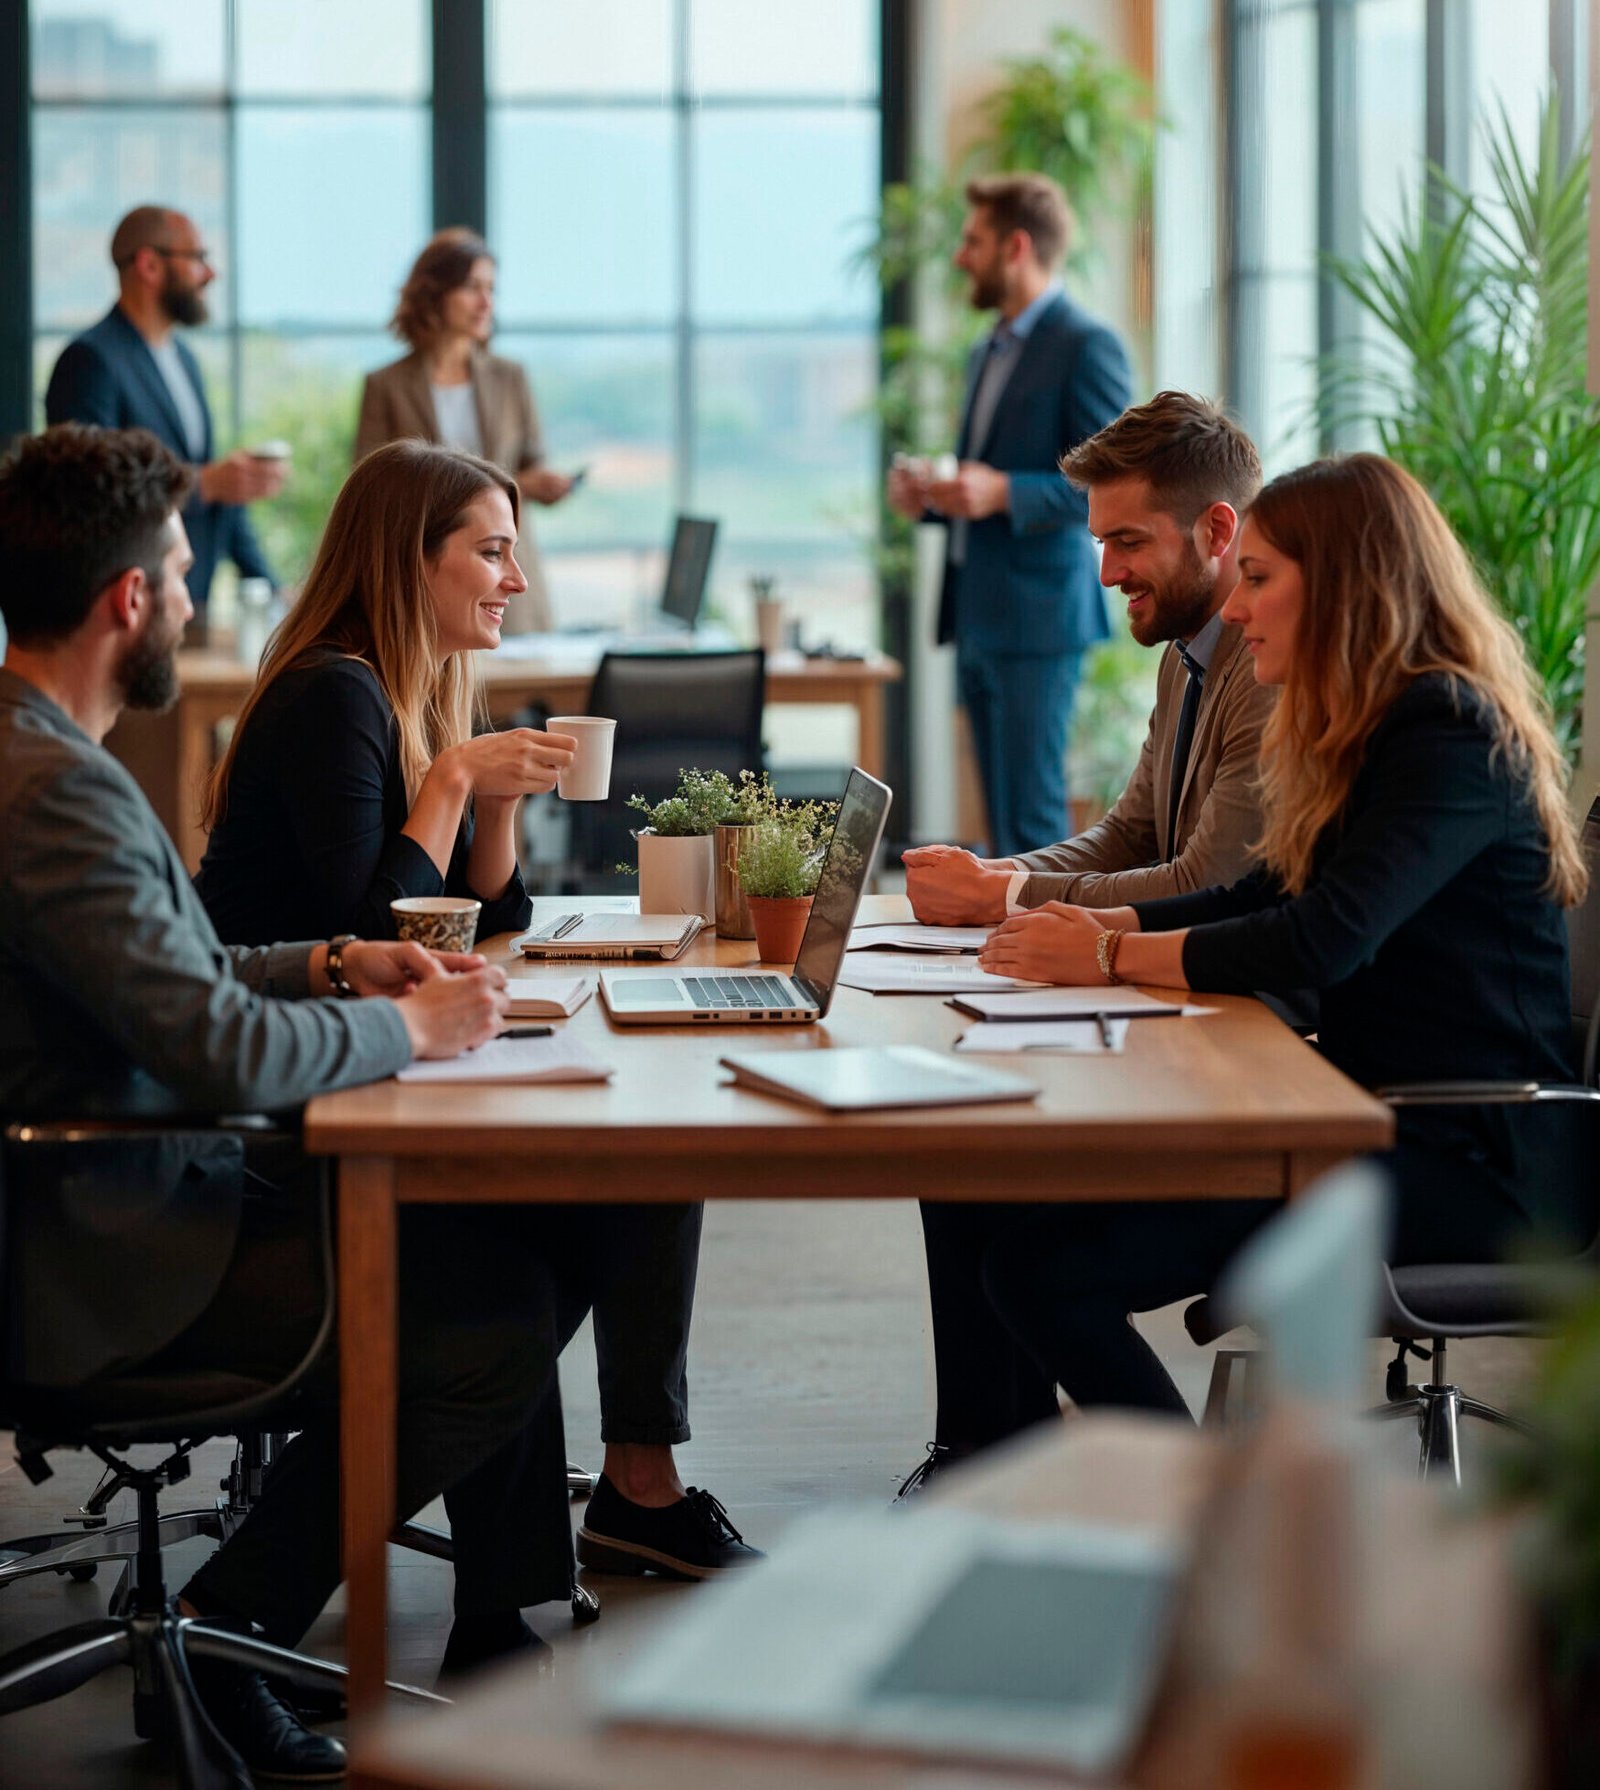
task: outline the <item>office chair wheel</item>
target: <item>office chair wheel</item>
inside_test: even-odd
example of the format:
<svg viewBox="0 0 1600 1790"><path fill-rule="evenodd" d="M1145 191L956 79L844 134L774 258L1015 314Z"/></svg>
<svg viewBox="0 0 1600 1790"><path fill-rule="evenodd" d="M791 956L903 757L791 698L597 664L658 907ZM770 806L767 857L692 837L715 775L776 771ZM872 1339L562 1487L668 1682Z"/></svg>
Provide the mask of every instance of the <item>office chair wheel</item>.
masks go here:
<svg viewBox="0 0 1600 1790"><path fill-rule="evenodd" d="M65 1574L74 1584L84 1584L93 1581L97 1575L97 1566L93 1563L70 1566L64 1569Z"/></svg>

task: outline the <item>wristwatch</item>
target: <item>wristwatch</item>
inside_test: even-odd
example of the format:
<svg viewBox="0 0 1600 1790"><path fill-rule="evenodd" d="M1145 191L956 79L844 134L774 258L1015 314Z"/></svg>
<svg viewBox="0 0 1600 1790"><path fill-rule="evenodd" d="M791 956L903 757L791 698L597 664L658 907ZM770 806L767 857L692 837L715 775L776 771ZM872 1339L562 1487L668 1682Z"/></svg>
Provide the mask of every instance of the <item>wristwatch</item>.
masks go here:
<svg viewBox="0 0 1600 1790"><path fill-rule="evenodd" d="M329 940L326 948L325 973L335 995L342 999L358 999L358 992L349 982L344 972L343 953L346 946L359 941L354 934L341 934Z"/></svg>

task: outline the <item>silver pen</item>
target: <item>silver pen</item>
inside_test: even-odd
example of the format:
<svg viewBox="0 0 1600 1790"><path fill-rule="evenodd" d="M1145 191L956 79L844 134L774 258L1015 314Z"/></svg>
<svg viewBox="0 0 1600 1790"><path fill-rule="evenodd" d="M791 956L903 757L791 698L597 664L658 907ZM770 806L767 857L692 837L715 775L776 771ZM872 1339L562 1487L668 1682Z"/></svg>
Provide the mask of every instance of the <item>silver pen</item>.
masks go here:
<svg viewBox="0 0 1600 1790"><path fill-rule="evenodd" d="M1108 1051L1113 1051L1116 1047L1115 1036L1111 1019L1104 1011L1096 1013L1095 1017L1098 1025L1103 1048Z"/></svg>

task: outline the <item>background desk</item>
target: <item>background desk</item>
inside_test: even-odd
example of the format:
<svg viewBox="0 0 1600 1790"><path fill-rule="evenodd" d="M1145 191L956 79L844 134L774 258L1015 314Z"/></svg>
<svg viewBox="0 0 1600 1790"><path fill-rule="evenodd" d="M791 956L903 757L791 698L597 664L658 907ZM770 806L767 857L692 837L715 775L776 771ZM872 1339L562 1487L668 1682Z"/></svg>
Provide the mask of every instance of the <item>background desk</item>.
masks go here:
<svg viewBox="0 0 1600 1790"><path fill-rule="evenodd" d="M340 1327L345 1566L353 1708L368 1710L385 1673L386 1540L393 1503L396 1204L403 1202L675 1201L726 1198L1282 1198L1348 1155L1385 1146L1393 1135L1389 1109L1341 1076L1254 1000L1217 996L1210 1018L1136 1021L1123 1056L1025 1058L1021 1066L1044 1090L1036 1103L834 1116L731 1087L716 1061L729 1050L792 1050L911 1042L946 1047L968 1023L933 997L880 997L844 988L822 1025L611 1028L598 994L568 1023L616 1072L610 1084L539 1087L374 1085L316 1099L306 1111L307 1149L339 1157ZM703 935L683 961L735 968L754 964L754 944ZM864 918L909 919L904 897L872 897Z"/></svg>
<svg viewBox="0 0 1600 1790"><path fill-rule="evenodd" d="M166 715L127 714L112 735L111 744L141 783L191 871L198 868L206 840L197 822L204 784L214 762L217 727L237 714L254 684L254 672L230 657L207 651L182 651L178 657L181 696ZM898 662L881 654L857 661L806 658L798 653L782 653L768 658L767 702L842 705L855 710L858 729L857 763L882 778L885 764L884 689L903 675ZM478 655L491 716L501 722L534 701L554 712L582 713L599 659L600 647L580 637L550 636L548 646L525 656L509 651Z"/></svg>
<svg viewBox="0 0 1600 1790"><path fill-rule="evenodd" d="M601 1665L611 1666L615 1651L560 1660L553 1674L519 1665L487 1678L449 1711L434 1710L384 1723L356 1745L351 1790L731 1790L779 1784L786 1790L1010 1790L1071 1781L1059 1773L999 1765L967 1766L754 1736L610 1731L596 1719ZM1402 1725L1415 1741L1396 1776L1408 1783L1455 1782L1441 1724L1450 1723L1458 1747L1481 1743L1473 1784L1527 1790L1536 1782L1536 1717L1522 1603L1512 1582L1504 1531L1489 1523L1465 1521L1413 1480L1382 1484L1380 1514L1366 1529L1378 1557L1368 1582L1371 1602L1357 1613L1375 1646L1377 1676L1397 1691L1374 1705L1373 1721ZM995 1515L1139 1525L1187 1538L1196 1523L1219 1453L1210 1439L1169 1420L1096 1413L941 1477L927 1499ZM1195 1683L1181 1646L1126 1780L1131 1790L1217 1790L1215 1723L1226 1710L1227 1686ZM679 1612L670 1608L626 1611L630 1644ZM1445 1766L1446 1776L1424 1775L1428 1766ZM1420 1680L1430 1697L1412 1696Z"/></svg>

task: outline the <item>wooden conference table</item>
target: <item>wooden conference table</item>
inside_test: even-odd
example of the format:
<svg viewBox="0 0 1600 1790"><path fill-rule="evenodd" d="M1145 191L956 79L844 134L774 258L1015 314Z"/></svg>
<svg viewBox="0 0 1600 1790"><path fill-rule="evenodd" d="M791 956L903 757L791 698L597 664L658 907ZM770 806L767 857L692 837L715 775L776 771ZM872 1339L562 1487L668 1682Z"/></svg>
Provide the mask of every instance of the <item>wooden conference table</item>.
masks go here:
<svg viewBox="0 0 1600 1790"><path fill-rule="evenodd" d="M315 1099L306 1112L306 1148L338 1158L344 1556L352 1714L370 1713L386 1673L386 1544L394 1493L396 1209L400 1203L685 1201L736 1198L926 1198L959 1200L1286 1197L1348 1155L1385 1146L1393 1134L1389 1109L1337 1073L1261 1005L1244 997L1208 997L1209 1017L1135 1021L1122 1056L1028 1056L1021 1067L1044 1091L1035 1103L833 1116L729 1086L717 1058L732 1050L796 1050L912 1042L946 1048L968 1022L930 996L875 996L844 988L825 1023L806 1027L704 1026L613 1028L597 994L566 1024L616 1071L609 1084L512 1087L379 1083ZM748 969L757 961L754 944L704 933L680 963ZM910 919L904 897L868 897L862 919ZM486 947L492 960L509 961L504 938Z"/></svg>
<svg viewBox="0 0 1600 1790"><path fill-rule="evenodd" d="M133 716L124 720L116 741L119 748L127 741L139 757L128 757L191 872L198 868L206 840L198 824L202 787L214 763L217 728L237 714L255 681L255 671L225 653L187 649L178 654L180 694L174 709L164 716ZM858 726L857 763L878 777L885 775L884 689L903 675L898 661L878 653L859 660L806 657L797 652L782 652L767 660L768 703L846 705L855 711ZM553 635L535 651L521 653L511 641L500 652L478 656L492 718L501 722L534 701L554 712L582 713L602 648L584 637Z"/></svg>

